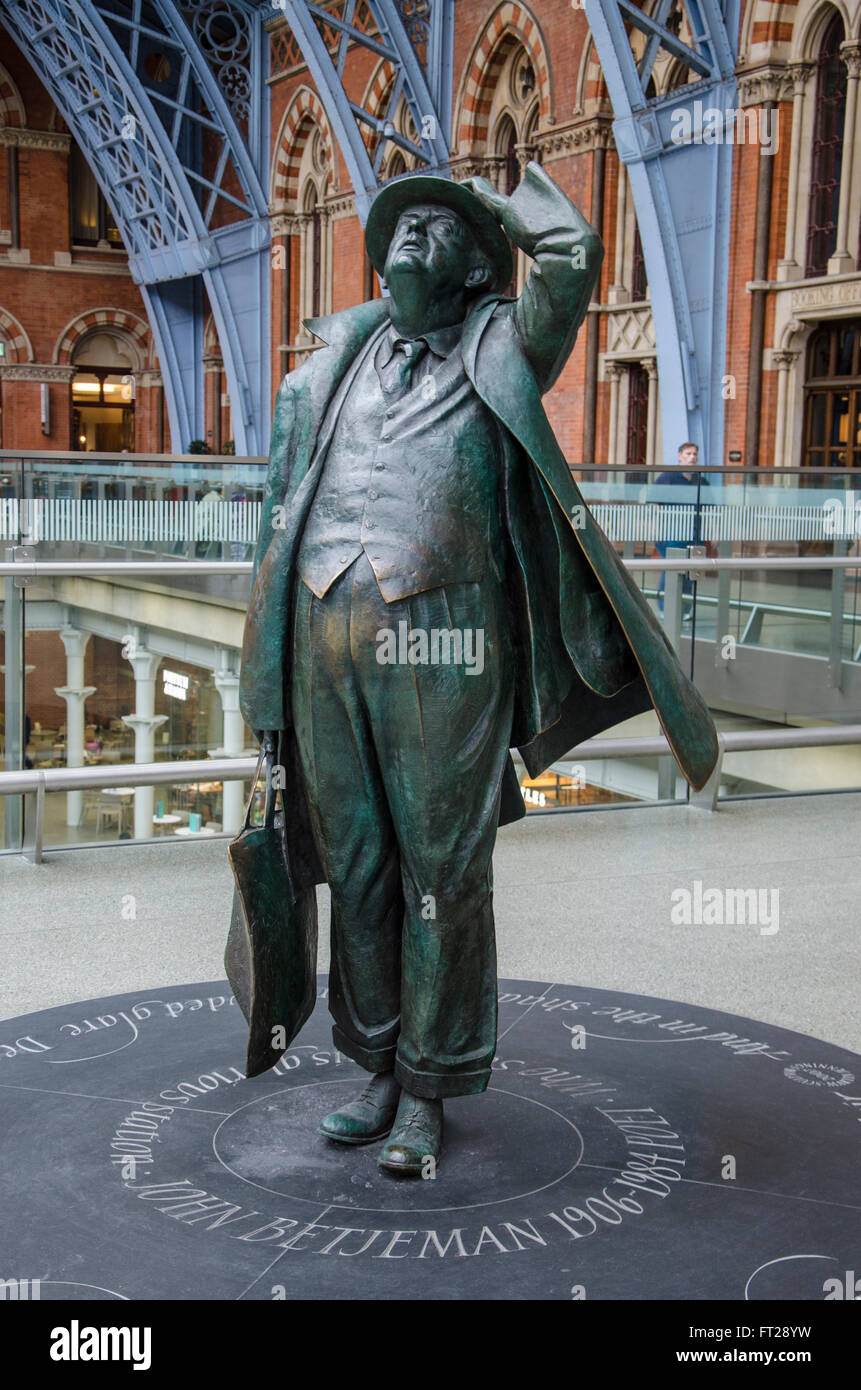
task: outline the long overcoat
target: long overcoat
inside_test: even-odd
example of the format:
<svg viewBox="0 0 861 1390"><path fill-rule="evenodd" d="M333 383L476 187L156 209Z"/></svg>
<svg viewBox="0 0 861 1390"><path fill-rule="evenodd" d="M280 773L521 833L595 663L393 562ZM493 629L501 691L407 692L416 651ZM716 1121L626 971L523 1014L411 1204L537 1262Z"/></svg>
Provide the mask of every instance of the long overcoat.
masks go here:
<svg viewBox="0 0 861 1390"><path fill-rule="evenodd" d="M489 293L475 302L465 322L460 346L467 376L498 425L504 458L500 494L507 548L506 578L516 659L515 700L510 746L519 748L529 774L536 776L575 744L653 706L682 772L696 790L706 784L719 751L713 723L702 697L685 675L658 621L585 503L543 409L541 397L560 373L583 319L603 253L599 237L542 169L532 163L508 205L507 231L536 261L519 301ZM245 630L240 689L241 712L253 731L282 731L281 760L287 770L284 803L298 886L323 879L309 835L306 805L291 738L291 622L297 551L326 456L320 442L329 402L362 347L389 316L390 300L381 298L306 324L323 345L282 381L277 396L254 579ZM524 815L523 801L510 759L503 785L500 824Z"/></svg>

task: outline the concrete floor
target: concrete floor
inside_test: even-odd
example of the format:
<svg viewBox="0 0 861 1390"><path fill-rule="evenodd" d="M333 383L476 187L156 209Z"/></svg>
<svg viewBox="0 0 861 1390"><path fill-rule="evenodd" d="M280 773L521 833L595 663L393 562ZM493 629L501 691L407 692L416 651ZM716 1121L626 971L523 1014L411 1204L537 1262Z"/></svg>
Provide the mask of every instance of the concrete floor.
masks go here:
<svg viewBox="0 0 861 1390"><path fill-rule="evenodd" d="M787 1027L861 1053L858 999L861 871L856 842L861 793L732 803L714 815L681 807L644 808L532 817L500 832L495 859L495 899L501 976L606 988L712 1007ZM41 868L10 856L0 857L0 1017L11 1017L55 1005L128 991L224 978L222 955L230 914L232 883L224 840L54 852ZM671 918L674 890L693 889L695 879L707 888L779 889L779 931L763 935L757 925L675 925ZM321 890L321 970L328 966L326 890Z"/></svg>

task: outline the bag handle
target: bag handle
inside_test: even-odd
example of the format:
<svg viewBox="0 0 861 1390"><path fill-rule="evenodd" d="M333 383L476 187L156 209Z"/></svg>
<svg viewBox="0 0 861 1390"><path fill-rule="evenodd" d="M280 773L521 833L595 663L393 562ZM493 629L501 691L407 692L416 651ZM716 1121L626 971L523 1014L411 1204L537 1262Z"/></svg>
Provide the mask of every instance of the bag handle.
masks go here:
<svg viewBox="0 0 861 1390"><path fill-rule="evenodd" d="M244 819L243 832L249 830L253 807L262 768L267 756L267 750L261 746L258 762L252 782ZM264 807L264 826L271 829L274 825L275 812L277 799L276 789L272 786L271 767L266 774L266 789Z"/></svg>

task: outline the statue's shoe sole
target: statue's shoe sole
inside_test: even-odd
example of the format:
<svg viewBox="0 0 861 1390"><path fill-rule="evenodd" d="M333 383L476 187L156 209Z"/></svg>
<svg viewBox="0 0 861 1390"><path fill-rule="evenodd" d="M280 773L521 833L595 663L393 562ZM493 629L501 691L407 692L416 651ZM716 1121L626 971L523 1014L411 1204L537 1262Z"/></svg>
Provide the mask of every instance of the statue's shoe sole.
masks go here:
<svg viewBox="0 0 861 1390"><path fill-rule="evenodd" d="M359 1145L374 1143L388 1136L392 1128L392 1123L372 1134L360 1136L352 1135L335 1134L320 1126L317 1131L320 1135L334 1142L346 1144Z"/></svg>

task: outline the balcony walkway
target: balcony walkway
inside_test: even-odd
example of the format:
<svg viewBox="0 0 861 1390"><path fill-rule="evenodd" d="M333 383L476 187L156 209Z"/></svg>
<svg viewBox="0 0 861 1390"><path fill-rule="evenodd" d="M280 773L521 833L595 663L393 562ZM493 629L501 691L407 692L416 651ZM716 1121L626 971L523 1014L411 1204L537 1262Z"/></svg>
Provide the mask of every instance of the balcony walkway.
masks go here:
<svg viewBox="0 0 861 1390"><path fill-rule="evenodd" d="M532 817L500 832L494 864L500 976L585 985L702 1005L787 1027L861 1053L861 1021L857 1004L861 868L856 845L861 793L733 802L714 815L673 806ZM41 869L12 856L0 857L0 952L4 965L0 987L0 1017L12 1017L68 1002L145 989L220 978L233 889L224 840L54 852ZM758 925L675 925L671 919L674 889L693 889L696 879L708 888L779 889L779 931L763 935ZM328 967L326 891L322 891L320 970Z"/></svg>

